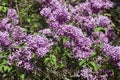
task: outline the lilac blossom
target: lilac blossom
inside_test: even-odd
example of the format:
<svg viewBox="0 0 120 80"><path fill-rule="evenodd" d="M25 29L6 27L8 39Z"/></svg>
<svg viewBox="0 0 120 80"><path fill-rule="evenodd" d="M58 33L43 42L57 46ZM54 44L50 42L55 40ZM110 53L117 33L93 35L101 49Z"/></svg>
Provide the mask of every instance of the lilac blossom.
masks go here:
<svg viewBox="0 0 120 80"><path fill-rule="evenodd" d="M15 52L12 52L12 55L9 55L9 65L11 65L15 63L15 65L19 67L23 67L24 69L28 71L28 70L32 70L34 69L34 65L31 63L31 59L34 58L35 52L38 57L42 57L46 55L47 51L48 53L50 49L50 47L54 44L46 38L46 37L38 35L28 35L26 38L25 42L24 40L25 44L24 46L19 48L20 49L15 50ZM19 46L21 45L17 45L20 43L18 42L17 44L17 40L16 43L15 43L11 45L14 49L15 48L18 46ZM24 33L20 33L20 35L22 34Z"/></svg>
<svg viewBox="0 0 120 80"><path fill-rule="evenodd" d="M49 1L46 2L46 4L44 4L42 10L41 9L41 13L45 18L46 16L47 22L52 29L54 30L57 35L61 36L65 36L69 38L69 42L68 40L66 44L65 42L65 45L72 49L74 55L76 56L76 55L80 57L78 58L84 58L80 56L84 56L86 58L91 55L92 49L90 49L90 47L92 45L92 41L94 42L100 42L107 43L109 42L108 34L106 34L107 32L104 33L102 32L95 33L98 37L99 38L95 41L94 39L92 40L90 40L92 35L94 34L94 29L99 26L106 27L108 29L110 25L111 21L108 17L98 14L100 10L108 9L112 7L113 3L111 1L107 0L94 0L96 1L91 0L87 0L84 2L78 4L80 5L74 5L76 6L69 5L69 7L64 3L64 0L58 0L60 1L55 0L51 0L51 2ZM73 22L79 26L81 27L77 28L77 26L69 25L66 23L70 21L71 18ZM86 35L84 33L83 35L82 29L85 29ZM43 3L46 1L40 1ZM73 9L66 9L68 8L72 8ZM80 55L82 54L82 51L84 55ZM96 12L97 9L97 14ZM91 31L86 31L89 30ZM69 10L71 11L68 11Z"/></svg>
<svg viewBox="0 0 120 80"><path fill-rule="evenodd" d="M65 4L63 5L60 4L63 4L62 1L60 3L59 1L58 1L54 2L54 1L50 3L51 5L49 6L47 6L47 9L46 8L46 7L42 9L41 12L43 15L43 16L48 17L47 20L48 24L52 27L56 34L69 37L72 41L72 44L73 42L75 48L72 47L73 51L73 55L76 57L81 58L79 59L86 58L86 57L90 56L91 52L90 47L92 43L87 37L85 37L81 30L81 29L78 28L74 26L66 25L65 24L69 19L70 15L69 14L68 9L66 9ZM52 10L52 13L49 12L48 9ZM58 6L55 6L57 3L58 5L58 2L59 2L59 4ZM83 50L88 50L86 51L82 53ZM64 8L59 8L59 7L63 7ZM49 13L46 14L46 11ZM53 4L55 4L55 5L53 7ZM79 47L79 51L77 50ZM45 11L45 8L47 10ZM45 16L44 13L44 11L45 12ZM89 55L87 56L84 55ZM49 14L49 18L48 16Z"/></svg>
<svg viewBox="0 0 120 80"><path fill-rule="evenodd" d="M52 35L52 31L48 28L46 29L40 30L39 32L45 35L45 34Z"/></svg>
<svg viewBox="0 0 120 80"><path fill-rule="evenodd" d="M9 46L11 44L11 40L8 32L1 32L0 30L0 45L3 46Z"/></svg>
<svg viewBox="0 0 120 80"><path fill-rule="evenodd" d="M66 46L71 46L71 47L73 54L76 58L83 59L89 57L91 55L92 51L90 48L90 47L92 44L91 40L84 35L81 30L81 29L68 25L66 25L63 30L64 36L70 37L69 38L71 41L68 43L71 44Z"/></svg>
<svg viewBox="0 0 120 80"><path fill-rule="evenodd" d="M98 80L96 76L92 75L91 72L92 72L91 69L90 69L86 67L87 68L85 68L80 71L80 75L84 78L88 80Z"/></svg>
<svg viewBox="0 0 120 80"><path fill-rule="evenodd" d="M17 13L15 9L9 9L7 13L7 17L10 19L18 18L18 17Z"/></svg>
<svg viewBox="0 0 120 80"><path fill-rule="evenodd" d="M18 15L15 9L9 9L7 13L7 17L13 21L12 23L15 25L18 24L19 20L18 19Z"/></svg>
<svg viewBox="0 0 120 80"><path fill-rule="evenodd" d="M7 18L5 18L1 20L0 23L0 29L3 31L10 31L11 32L13 28L13 27L11 23L7 23L11 20Z"/></svg>
<svg viewBox="0 0 120 80"><path fill-rule="evenodd" d="M16 40L20 40L25 39L26 35L26 31L25 33L24 29L19 26L15 26L15 28L14 28L12 33L11 34L13 39Z"/></svg>
<svg viewBox="0 0 120 80"><path fill-rule="evenodd" d="M62 1L54 0L53 0L51 1L49 6L43 8L40 12L42 15L50 19L51 17L54 18L55 21L57 21L62 24L68 21L69 21L70 17L70 13L69 13L67 8L65 4L64 5Z"/></svg>
<svg viewBox="0 0 120 80"><path fill-rule="evenodd" d="M96 20L98 23L98 25L103 26L109 26L111 22L111 20L106 16L100 15L99 14L97 18L96 16L97 19Z"/></svg>
<svg viewBox="0 0 120 80"><path fill-rule="evenodd" d="M103 49L103 53L108 56L109 56L113 63L113 64L118 66L119 67L120 67L119 62L120 64L120 46L112 46L109 44L104 44Z"/></svg>
<svg viewBox="0 0 120 80"><path fill-rule="evenodd" d="M32 54L30 50L28 49L30 48L25 47L27 48L22 48L15 52L13 53L15 54L9 55L9 59L8 57L9 61L8 59L9 63L8 61L9 65L16 63L14 64L16 65L18 65L16 66L21 67L27 70L32 70L33 68L33 66L30 62L31 57L32 59Z"/></svg>
<svg viewBox="0 0 120 80"><path fill-rule="evenodd" d="M51 15L51 11L52 13L51 8L47 7L49 8L46 7L44 8L40 11L40 14L47 18L49 18L52 14Z"/></svg>
<svg viewBox="0 0 120 80"><path fill-rule="evenodd" d="M49 52L50 47L53 45L53 42L48 40L46 37L38 35L28 35L26 40L26 44L31 50L32 51L36 53L37 53L37 55L41 57L45 56L46 53Z"/></svg>
<svg viewBox="0 0 120 80"><path fill-rule="evenodd" d="M1 24L0 25L1 27L0 28L4 27L8 22L9 20L9 18L5 18L1 20Z"/></svg>
<svg viewBox="0 0 120 80"><path fill-rule="evenodd" d="M115 33L114 29L110 28L106 30L106 35L109 40L115 40L117 36Z"/></svg>
<svg viewBox="0 0 120 80"><path fill-rule="evenodd" d="M92 8L99 9L107 9L112 7L113 3L109 0L89 0L92 6Z"/></svg>
<svg viewBox="0 0 120 80"><path fill-rule="evenodd" d="M84 22L82 21L86 19L86 17L90 17L88 16L92 15L92 11L90 7L91 6L89 2L85 1L87 2L81 3L80 4L75 6L76 7L72 7L71 13L72 15L72 19L75 23L79 23Z"/></svg>
<svg viewBox="0 0 120 80"><path fill-rule="evenodd" d="M98 40L95 41L106 43L110 42L109 41L109 40L107 36L108 35L106 35L102 32L98 32L94 33L98 36Z"/></svg>
<svg viewBox="0 0 120 80"><path fill-rule="evenodd" d="M97 23L98 25L98 20L99 20L100 25L99 23L99 25L104 26L108 25L110 23L110 19L105 16L100 15L99 16L98 13L100 10L107 9L108 9L113 6L112 5L113 3L111 1L107 0L88 0L82 3L79 3L79 5L76 5L74 8L73 6L71 11L72 15L72 19L75 23L80 24L83 22L85 22L84 25L85 26L90 26L88 27L95 26ZM96 14L97 16L98 14L98 17L98 19L97 19L96 19L92 16ZM104 22L102 21L105 20Z"/></svg>
<svg viewBox="0 0 120 80"><path fill-rule="evenodd" d="M93 28L97 27L97 24L99 24L96 20L96 19L90 16L90 17L85 18L83 21L84 22L83 25L88 28L95 29Z"/></svg>
<svg viewBox="0 0 120 80"><path fill-rule="evenodd" d="M35 35L31 34L27 34L24 29L23 27L22 29L22 27L18 25L18 15L15 9L9 9L7 15L7 17L1 20L0 23L0 52L4 51L4 49L10 52L11 53L12 53L9 57L8 61L9 65L13 65L14 64L18 67L24 68L24 69L28 71L28 70L32 70L34 69L34 65L31 63L31 59L33 59L35 54L39 57L42 57L46 55L46 53L48 53L53 44L52 40L50 40L43 35L50 33L51 35L51 33L49 29L43 30L40 32L43 33L39 35L37 34Z"/></svg>
<svg viewBox="0 0 120 80"><path fill-rule="evenodd" d="M110 77L114 75L113 71L102 68L98 71L100 72L97 71L93 71L89 68L88 67L84 67L81 71L80 69L80 77L81 75L84 79L91 80L108 80L108 77Z"/></svg>
<svg viewBox="0 0 120 80"><path fill-rule="evenodd" d="M91 17L91 16L86 18L83 20L84 24L85 27L86 25L86 27L94 29L95 27L102 26L108 28L111 22L111 21L107 16L99 15L96 17Z"/></svg>

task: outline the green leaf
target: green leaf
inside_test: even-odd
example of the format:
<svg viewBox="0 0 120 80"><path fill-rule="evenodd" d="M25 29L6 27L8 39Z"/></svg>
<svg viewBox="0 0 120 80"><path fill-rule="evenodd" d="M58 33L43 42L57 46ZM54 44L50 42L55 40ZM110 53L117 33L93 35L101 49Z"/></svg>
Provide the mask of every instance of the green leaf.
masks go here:
<svg viewBox="0 0 120 80"><path fill-rule="evenodd" d="M2 65L8 64L7 63L8 61L4 59L3 58Z"/></svg>
<svg viewBox="0 0 120 80"><path fill-rule="evenodd" d="M4 71L8 71L8 73L11 69L11 67L7 66L3 66Z"/></svg>
<svg viewBox="0 0 120 80"><path fill-rule="evenodd" d="M100 67L96 65L95 62L91 62L93 61L89 62L89 65L93 70L98 71L99 68Z"/></svg>
<svg viewBox="0 0 120 80"><path fill-rule="evenodd" d="M27 21L29 24L31 21L31 19L28 18Z"/></svg>
<svg viewBox="0 0 120 80"><path fill-rule="evenodd" d="M109 16L110 18L111 14L107 13L103 14L106 16Z"/></svg>
<svg viewBox="0 0 120 80"><path fill-rule="evenodd" d="M67 53L66 56L70 58L74 58L73 57L71 53Z"/></svg>
<svg viewBox="0 0 120 80"><path fill-rule="evenodd" d="M48 66L54 66L52 65L56 66L57 65L56 61L57 62L56 56L52 55L48 56L50 57L45 58L44 63Z"/></svg>
<svg viewBox="0 0 120 80"><path fill-rule="evenodd" d="M2 12L6 13L7 11L7 7L3 7L2 10Z"/></svg>
<svg viewBox="0 0 120 80"><path fill-rule="evenodd" d="M8 4L4 2L3 1L2 6L6 6Z"/></svg>
<svg viewBox="0 0 120 80"><path fill-rule="evenodd" d="M91 56L92 57L93 57L98 53L94 51Z"/></svg>
<svg viewBox="0 0 120 80"><path fill-rule="evenodd" d="M3 6L0 6L0 11L2 11Z"/></svg>
<svg viewBox="0 0 120 80"><path fill-rule="evenodd" d="M67 40L68 42L68 38L66 37L64 39L63 37L63 42L64 44Z"/></svg>
<svg viewBox="0 0 120 80"><path fill-rule="evenodd" d="M62 68L66 66L61 62L62 63L58 63L56 67L57 68Z"/></svg>
<svg viewBox="0 0 120 80"><path fill-rule="evenodd" d="M98 45L100 49L101 48L103 47L103 43L101 43Z"/></svg>
<svg viewBox="0 0 120 80"><path fill-rule="evenodd" d="M111 26L115 26L116 25L112 22L111 21Z"/></svg>
<svg viewBox="0 0 120 80"><path fill-rule="evenodd" d="M3 66L0 65L0 73L3 69Z"/></svg>
<svg viewBox="0 0 120 80"><path fill-rule="evenodd" d="M22 75L21 73L20 78L23 80L25 79L25 75L23 74Z"/></svg>
<svg viewBox="0 0 120 80"><path fill-rule="evenodd" d="M86 64L86 59L82 60L77 64L81 67L85 64Z"/></svg>
<svg viewBox="0 0 120 80"><path fill-rule="evenodd" d="M51 59L51 63L54 65L56 65L56 60L57 62L56 56L52 55L50 55Z"/></svg>
<svg viewBox="0 0 120 80"><path fill-rule="evenodd" d="M105 31L107 29L104 27L97 27L94 29L94 33L95 32Z"/></svg>
<svg viewBox="0 0 120 80"><path fill-rule="evenodd" d="M45 58L44 62L45 64L50 62L50 58Z"/></svg>

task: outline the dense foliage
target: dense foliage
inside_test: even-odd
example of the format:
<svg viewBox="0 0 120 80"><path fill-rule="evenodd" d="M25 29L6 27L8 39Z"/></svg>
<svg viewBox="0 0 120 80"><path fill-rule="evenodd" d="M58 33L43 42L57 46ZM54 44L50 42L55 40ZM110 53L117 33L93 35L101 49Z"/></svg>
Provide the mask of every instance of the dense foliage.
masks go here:
<svg viewBox="0 0 120 80"><path fill-rule="evenodd" d="M120 0L0 0L0 80L120 80L120 27Z"/></svg>

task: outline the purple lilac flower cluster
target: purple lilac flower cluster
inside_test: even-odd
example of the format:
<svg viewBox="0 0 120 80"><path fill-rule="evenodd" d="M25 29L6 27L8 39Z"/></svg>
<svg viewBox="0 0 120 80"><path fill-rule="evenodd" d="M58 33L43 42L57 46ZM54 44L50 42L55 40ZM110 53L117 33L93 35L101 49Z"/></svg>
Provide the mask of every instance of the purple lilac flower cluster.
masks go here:
<svg viewBox="0 0 120 80"><path fill-rule="evenodd" d="M120 46L112 46L109 44L104 44L103 49L104 54L105 54L110 57L111 61L114 65L119 67L120 69Z"/></svg>
<svg viewBox="0 0 120 80"><path fill-rule="evenodd" d="M50 47L53 45L53 42L49 40L44 36L36 35L28 35L26 39L26 44L30 49L31 51L35 52L38 56L42 57L45 56L46 53L49 52Z"/></svg>
<svg viewBox="0 0 120 80"><path fill-rule="evenodd" d="M106 31L101 35L107 36L109 35L108 32L112 30L111 25L111 20L106 16L102 15L100 11L111 8L113 4L110 0L86 0L85 2L81 3L77 4L79 5L71 6L70 4L70 8L72 8L71 10L71 14L72 18L71 16L73 22L79 27L83 29L84 26L84 30L89 36L93 37L92 36L96 34L97 36L98 32L97 35L95 32L94 34L94 29L101 26L106 28L108 30L104 30ZM114 40L115 35L113 38ZM114 31L111 32L114 33ZM111 35L110 37L112 37Z"/></svg>
<svg viewBox="0 0 120 80"><path fill-rule="evenodd" d="M78 58L81 59L83 59L89 57L93 50L91 49L90 48L93 42L98 43L104 42L108 43L111 37L112 38L113 36L113 40L115 37L114 32L111 27L110 22L111 24L111 20L108 17L103 15L99 13L101 10L108 9L112 7L113 3L108 0L104 0L96 1L98 0L92 1L94 0L88 0L82 3L80 3L77 5L73 6L69 4L68 4L69 6L68 7L64 0L57 0L45 1L41 0L42 4L43 2L43 7L40 12L41 14L42 15L47 18L47 22L52 29L54 30L57 35L62 36L60 35L69 37L69 42L68 40L66 44L65 42L65 45L72 49L73 55ZM107 28L107 30L105 30L105 33L101 32L94 32L94 29L98 27L101 26ZM71 19L73 23L77 25L78 26L71 25L68 23L71 22ZM94 39L93 37L94 35L98 36L98 39ZM110 35L109 32L114 33ZM83 34L84 31L87 35ZM96 12L95 11L95 10L100 10ZM86 28L85 29L85 30L82 29ZM87 36L89 37L86 37Z"/></svg>
<svg viewBox="0 0 120 80"><path fill-rule="evenodd" d="M70 20L71 17L71 13L70 13L68 8L66 7L68 7L64 1L62 0L51 0L50 2L42 1L41 1L44 5L44 2L46 2L41 11L40 10L41 15L42 15L47 18L47 23L50 25L57 35L61 36L65 36L69 37L69 39L70 41L66 43L70 43L70 44L66 46L73 46L69 48L73 49L72 50L74 56L80 59L83 59L89 57L92 51L91 51L90 47L92 43L90 39L85 36L81 30L81 29L71 25L67 24Z"/></svg>
<svg viewBox="0 0 120 80"><path fill-rule="evenodd" d="M113 3L108 0L87 0L83 3L79 3L79 5L73 6L70 5L70 8L73 8L71 10L72 14L73 18L72 16L74 22L84 22L84 19L85 21L87 17L89 20L89 16L90 18L93 22L94 20L93 21L94 18L93 15L94 13L94 15L99 13L99 11L106 9L110 9L108 8L112 7ZM103 15L102 17L104 17ZM93 18L93 19L92 19L91 18ZM95 22L96 24L96 21Z"/></svg>
<svg viewBox="0 0 120 80"><path fill-rule="evenodd" d="M0 31L0 42L1 48L4 47L9 46L11 42L11 39L10 41L8 32L5 31L5 32Z"/></svg>
<svg viewBox="0 0 120 80"><path fill-rule="evenodd" d="M109 0L87 0L84 2L75 4L74 6L70 4L66 4L65 1L66 0L40 0L43 5L43 6L40 12L42 16L44 16L47 20L47 22L49 25L54 31L58 36L65 36L69 38L69 40L65 43L65 47L67 47L71 49L74 56L76 58L81 59L79 60L84 59L90 57L92 53L95 49L91 49L92 44L99 43L109 44L111 43L110 41L116 37L113 29L111 26L111 19L108 17L102 14L101 11L108 9L110 9L113 5L113 3ZM83 69L81 72L81 76L82 76L88 80L99 80L97 79L107 80L108 74L103 75L94 73L96 74L94 75L99 75L99 79L98 76L93 76L93 74L92 72L89 76L89 72L88 69ZM109 45L109 47L104 45L103 49L103 53L104 53L108 55L114 60L117 58L118 61L119 53L120 52L118 48L113 46L112 53ZM94 30L99 27L106 28L103 32L101 31L95 32ZM72 26L71 24L72 22ZM117 54L114 54L115 53Z"/></svg>
<svg viewBox="0 0 120 80"><path fill-rule="evenodd" d="M89 68L88 67L84 67L80 72L80 75L78 76L82 76L84 79L91 80L108 80L109 77L114 75L113 71L106 69L100 69L98 73L98 71L93 71Z"/></svg>
<svg viewBox="0 0 120 80"><path fill-rule="evenodd" d="M27 70L33 70L34 66L30 63L30 61L32 58L32 54L30 50L26 47L25 48L21 48L16 51L11 55L10 55L8 59L9 61L9 65L14 64L18 67L21 67Z"/></svg>
<svg viewBox="0 0 120 80"><path fill-rule="evenodd" d="M81 29L78 28L70 25L65 25L64 29L65 28L63 31L64 31L64 36L65 36L69 37L69 41L67 41L71 44L67 45L68 47L69 45L72 50L73 54L76 58L83 59L89 57L91 55L92 51L90 48L90 47L92 44L91 40L84 35L81 30Z"/></svg>
<svg viewBox="0 0 120 80"><path fill-rule="evenodd" d="M1 20L0 25L0 49L1 53L3 51L9 50L10 51L8 52L13 54L9 55L9 65L15 64L16 66L21 67L22 67L27 70L32 70L34 67L34 65L30 62L33 57L34 54L35 56L35 53L38 57L42 57L45 56L46 53L49 52L50 49L53 44L52 40L50 40L44 36L44 34L40 35L42 34L27 34L24 29L25 28L23 28L18 25L19 22L17 13L15 9L9 9L7 15L7 17Z"/></svg>
<svg viewBox="0 0 120 80"><path fill-rule="evenodd" d="M103 56L98 55L100 56L98 56L94 59L94 63L95 62L97 66L100 66L96 69L99 69L97 70L90 69L92 68L85 65L83 67L78 74L78 75L83 77L84 79L91 80L108 80L112 78L110 77L113 77L115 75L113 70L109 69L105 67L102 67L103 62L104 63L108 63L107 64L109 63L107 59L102 57ZM89 62L88 63L89 65Z"/></svg>

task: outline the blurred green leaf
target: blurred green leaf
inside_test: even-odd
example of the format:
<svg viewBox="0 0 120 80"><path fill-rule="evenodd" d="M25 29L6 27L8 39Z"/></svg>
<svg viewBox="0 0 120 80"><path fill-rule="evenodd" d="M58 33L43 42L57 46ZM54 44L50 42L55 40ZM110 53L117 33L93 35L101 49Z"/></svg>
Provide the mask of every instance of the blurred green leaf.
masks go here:
<svg viewBox="0 0 120 80"><path fill-rule="evenodd" d="M22 75L21 73L20 78L23 80L25 79L25 75L23 74Z"/></svg>
<svg viewBox="0 0 120 80"><path fill-rule="evenodd" d="M94 32L97 32L104 31L108 28L102 27L96 27L94 30Z"/></svg>
<svg viewBox="0 0 120 80"><path fill-rule="evenodd" d="M8 71L8 73L11 69L11 67L7 66L3 66L4 71Z"/></svg>
<svg viewBox="0 0 120 80"><path fill-rule="evenodd" d="M49 66L49 65L53 66L52 65L56 66L57 62L56 64L57 60L55 56L51 54L49 57L45 58L44 63Z"/></svg>
<svg viewBox="0 0 120 80"><path fill-rule="evenodd" d="M111 15L112 14L106 13L103 15L110 17Z"/></svg>
<svg viewBox="0 0 120 80"><path fill-rule="evenodd" d="M85 64L86 64L86 59L82 60L77 64L81 67Z"/></svg>
<svg viewBox="0 0 120 80"><path fill-rule="evenodd" d="M103 46L103 43L99 43L101 44L98 44L98 46L101 50Z"/></svg>
<svg viewBox="0 0 120 80"><path fill-rule="evenodd" d="M3 6L0 6L0 11L2 11Z"/></svg>
<svg viewBox="0 0 120 80"><path fill-rule="evenodd" d="M56 60L57 62L56 56L52 55L50 55L51 61L52 64L55 65L56 65Z"/></svg>
<svg viewBox="0 0 120 80"><path fill-rule="evenodd" d="M30 23L31 21L31 19L29 18L27 18L27 22Z"/></svg>
<svg viewBox="0 0 120 80"><path fill-rule="evenodd" d="M91 68L96 71L98 71L99 67L95 64L96 63L92 61L88 63Z"/></svg>
<svg viewBox="0 0 120 80"><path fill-rule="evenodd" d="M93 51L91 57L93 57L98 53L94 51L94 53Z"/></svg>
<svg viewBox="0 0 120 80"><path fill-rule="evenodd" d="M65 67L65 63L64 65L61 61L61 63L58 63L56 67L57 68L61 68Z"/></svg>

